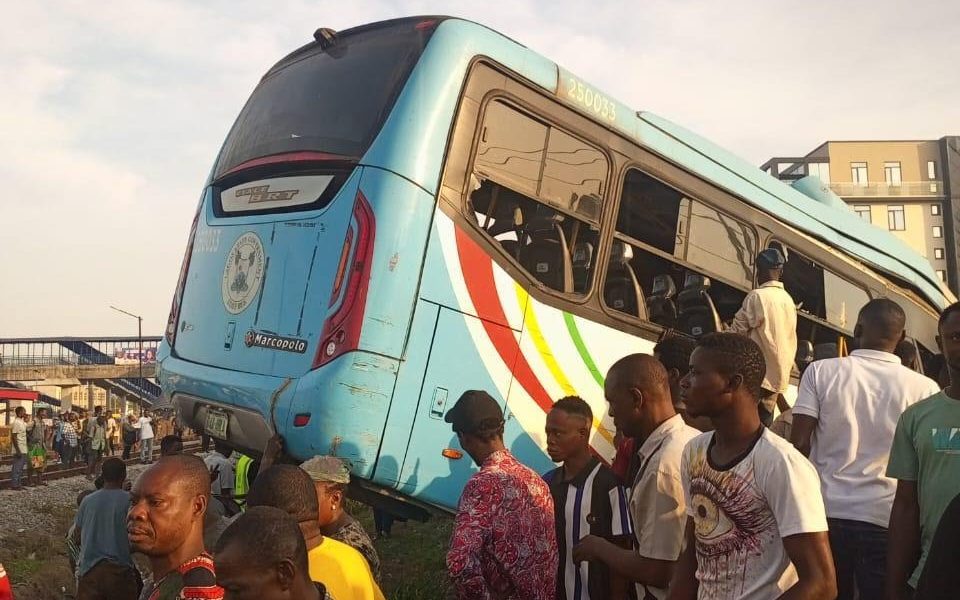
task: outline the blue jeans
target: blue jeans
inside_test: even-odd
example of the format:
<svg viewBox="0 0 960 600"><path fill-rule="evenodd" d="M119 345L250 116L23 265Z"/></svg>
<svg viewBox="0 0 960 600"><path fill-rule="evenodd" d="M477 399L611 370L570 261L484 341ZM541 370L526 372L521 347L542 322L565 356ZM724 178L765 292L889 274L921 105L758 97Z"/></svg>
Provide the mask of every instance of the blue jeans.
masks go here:
<svg viewBox="0 0 960 600"><path fill-rule="evenodd" d="M141 457L141 461L145 463L152 462L153 437L145 439L142 439L140 443L141 443L140 453Z"/></svg>
<svg viewBox="0 0 960 600"><path fill-rule="evenodd" d="M830 543L836 571L838 591L837 600L853 600L857 590L860 599L865 600L876 598L883 598L886 567L888 529L864 522L842 519L828 519Z"/></svg>
<svg viewBox="0 0 960 600"><path fill-rule="evenodd" d="M27 454L23 453L22 454L15 456L12 461L11 482L11 487L15 488L19 488L21 485L22 474L27 462Z"/></svg>

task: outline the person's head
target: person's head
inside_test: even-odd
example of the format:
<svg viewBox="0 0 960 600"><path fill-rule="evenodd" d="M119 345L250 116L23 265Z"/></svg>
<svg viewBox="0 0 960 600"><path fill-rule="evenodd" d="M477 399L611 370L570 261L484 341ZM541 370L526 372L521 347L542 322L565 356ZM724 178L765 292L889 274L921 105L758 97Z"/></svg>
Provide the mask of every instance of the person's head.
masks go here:
<svg viewBox="0 0 960 600"><path fill-rule="evenodd" d="M120 488L123 484L126 478L126 466L123 461L115 457L104 459L102 466L101 474L105 486Z"/></svg>
<svg viewBox="0 0 960 600"><path fill-rule="evenodd" d="M107 421L107 419L105 415L101 414L101 415L96 416L97 423L101 425L105 425Z"/></svg>
<svg viewBox="0 0 960 600"><path fill-rule="evenodd" d="M653 353L654 358L660 361L667 370L671 395L675 406L680 405L680 391L679 384L681 379L689 370L689 360L696 343L692 338L681 335L668 335L656 344Z"/></svg>
<svg viewBox="0 0 960 600"><path fill-rule="evenodd" d="M280 509L290 515L300 524L315 524L318 518L319 508L317 494L312 480L306 472L297 466L284 464L276 464L258 474L247 495L247 507L266 506Z"/></svg>
<svg viewBox="0 0 960 600"><path fill-rule="evenodd" d="M887 298L877 298L871 300L860 309L854 335L858 342L858 348L894 353L898 344L904 340L905 336L906 315L901 307L895 302Z"/></svg>
<svg viewBox="0 0 960 600"><path fill-rule="evenodd" d="M609 370L605 379L604 388L605 397L609 405L609 414L613 418L615 426L627 436L636 437L653 430L657 424L675 414L669 387L669 376L663 364L651 355L638 353L626 356L618 360Z"/></svg>
<svg viewBox="0 0 960 600"><path fill-rule="evenodd" d="M757 415L755 408L760 398L761 386L766 370L765 361L760 347L748 337L733 333L715 333L704 336L699 340L690 360L690 370L681 382L681 396L690 415L695 417L702 416L714 418L746 405L753 406L753 416Z"/></svg>
<svg viewBox="0 0 960 600"><path fill-rule="evenodd" d="M185 545L202 541L204 517L210 497L210 480L208 471L203 461L196 456L180 454L162 457L138 477L131 491L131 504L127 518L127 528L131 549L152 557L158 557L172 554Z"/></svg>
<svg viewBox="0 0 960 600"><path fill-rule="evenodd" d="M553 462L562 463L570 458L589 453L589 441L593 418L593 414L589 405L581 398L577 396L567 396L557 401L547 415L545 429L547 441L547 452Z"/></svg>
<svg viewBox="0 0 960 600"><path fill-rule="evenodd" d="M915 344L910 340L904 339L895 347L894 354L901 360L901 364L906 367L919 372L921 371L918 352Z"/></svg>
<svg viewBox="0 0 960 600"><path fill-rule="evenodd" d="M267 506L256 506L249 508L228 526L217 541L214 558L217 584L224 588L224 600L297 600L310 597L312 585L310 578L306 544L295 519L281 509Z"/></svg>
<svg viewBox="0 0 960 600"><path fill-rule="evenodd" d="M461 446L478 466L491 454L504 448L503 441L504 425L503 412L496 400L486 392L478 390L469 390L461 395L454 406L445 414L445 421L451 424L453 430L457 435Z"/></svg>
<svg viewBox="0 0 960 600"><path fill-rule="evenodd" d="M45 408L39 408L36 413L36 417L39 419L46 419L47 417L47 409Z"/></svg>
<svg viewBox="0 0 960 600"><path fill-rule="evenodd" d="M953 373L960 375L960 301L949 306L941 313L938 324L938 331L937 342L946 364L951 373L951 381L957 377Z"/></svg>
<svg viewBox="0 0 960 600"><path fill-rule="evenodd" d="M316 456L303 463L300 467L312 479L318 498L318 520L320 527L324 527L336 521L342 515L346 487L350 480L350 470L348 464L342 459L332 456Z"/></svg>
<svg viewBox="0 0 960 600"><path fill-rule="evenodd" d="M137 418L135 414L131 412L127 414L127 420L132 423L136 422Z"/></svg>
<svg viewBox="0 0 960 600"><path fill-rule="evenodd" d="M160 452L161 456L166 456L178 454L183 451L183 443L181 438L176 435L167 435L162 438L160 444Z"/></svg>
<svg viewBox="0 0 960 600"><path fill-rule="evenodd" d="M782 276L784 266L786 261L782 252L776 248L768 248L757 254L757 278L759 285L771 281L779 281Z"/></svg>
<svg viewBox="0 0 960 600"><path fill-rule="evenodd" d="M103 407L98 405L94 407L94 416L98 416L102 415Z"/></svg>
<svg viewBox="0 0 960 600"><path fill-rule="evenodd" d="M26 417L27 412L25 408L21 406L17 406L15 409L15 416L18 418L22 419Z"/></svg>
<svg viewBox="0 0 960 600"><path fill-rule="evenodd" d="M233 450L225 441L218 439L214 439L214 450L218 453L225 457L228 457L232 454Z"/></svg>

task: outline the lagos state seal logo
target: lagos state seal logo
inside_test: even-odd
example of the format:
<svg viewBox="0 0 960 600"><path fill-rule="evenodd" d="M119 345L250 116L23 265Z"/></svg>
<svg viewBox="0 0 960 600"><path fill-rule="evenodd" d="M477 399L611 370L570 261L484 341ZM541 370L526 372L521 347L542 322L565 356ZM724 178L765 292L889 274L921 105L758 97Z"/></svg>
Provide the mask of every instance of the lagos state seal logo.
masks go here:
<svg viewBox="0 0 960 600"><path fill-rule="evenodd" d="M254 232L247 232L240 236L229 251L223 273L221 289L223 303L228 312L232 314L238 314L244 311L252 302L259 290L262 282L264 263L264 253L261 241Z"/></svg>

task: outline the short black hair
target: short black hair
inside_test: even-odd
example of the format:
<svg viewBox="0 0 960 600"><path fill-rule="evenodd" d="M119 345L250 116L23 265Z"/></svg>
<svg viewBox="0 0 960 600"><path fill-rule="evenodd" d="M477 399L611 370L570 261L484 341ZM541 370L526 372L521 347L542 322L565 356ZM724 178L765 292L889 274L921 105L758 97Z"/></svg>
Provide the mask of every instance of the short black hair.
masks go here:
<svg viewBox="0 0 960 600"><path fill-rule="evenodd" d="M160 444L160 453L165 456L179 453L183 451L183 443L181 437L176 435L167 435L162 438Z"/></svg>
<svg viewBox="0 0 960 600"><path fill-rule="evenodd" d="M682 377L689 371L689 366L690 356L696 346L696 342L692 338L682 335L673 334L666 336L658 342L654 348L654 354L658 356L661 361L668 371L676 369Z"/></svg>
<svg viewBox="0 0 960 600"><path fill-rule="evenodd" d="M960 302L955 302L944 309L940 316L938 320L938 333L941 331L944 324L951 315L956 312L960 312Z"/></svg>
<svg viewBox="0 0 960 600"><path fill-rule="evenodd" d="M716 358L715 367L726 376L740 375L747 390L756 398L761 397L761 387L766 371L766 363L762 352L758 344L744 335L728 332L719 332L706 335L699 339L696 347L711 351Z"/></svg>
<svg viewBox="0 0 960 600"><path fill-rule="evenodd" d="M104 482L122 484L126 478L126 465L120 458L112 457L103 461L101 472Z"/></svg>
<svg viewBox="0 0 960 600"><path fill-rule="evenodd" d="M863 327L869 327L875 335L890 341L899 340L905 329L906 323L906 314L900 305L888 298L874 298L865 304L860 310L858 316L858 323Z"/></svg>
<svg viewBox="0 0 960 600"><path fill-rule="evenodd" d="M295 518L279 508L268 506L254 506L249 508L224 530L216 544L215 552L219 554L232 544L237 544L244 563L254 567L272 566L286 559L291 560L303 574L309 571L307 550L304 538Z"/></svg>
<svg viewBox="0 0 960 600"><path fill-rule="evenodd" d="M17 406L15 409L15 415L19 415L26 414L26 409L22 406Z"/></svg>
<svg viewBox="0 0 960 600"><path fill-rule="evenodd" d="M280 464L259 473L253 483L247 496L248 507L261 506L268 506L281 509L300 522L318 518L319 504L317 494L312 480L308 474L297 466Z"/></svg>
<svg viewBox="0 0 960 600"><path fill-rule="evenodd" d="M191 495L203 495L209 499L211 492L210 477L208 469L202 459L192 454L174 454L172 455L162 456L147 470L169 465L177 471L177 480Z"/></svg>
<svg viewBox="0 0 960 600"><path fill-rule="evenodd" d="M555 403L551 410L561 410L569 414L583 417L592 425L593 419L593 415L592 410L588 403L579 396L571 395L562 398Z"/></svg>
<svg viewBox="0 0 960 600"><path fill-rule="evenodd" d="M225 441L214 438L214 450L224 456L229 457L233 451L232 447L228 445Z"/></svg>

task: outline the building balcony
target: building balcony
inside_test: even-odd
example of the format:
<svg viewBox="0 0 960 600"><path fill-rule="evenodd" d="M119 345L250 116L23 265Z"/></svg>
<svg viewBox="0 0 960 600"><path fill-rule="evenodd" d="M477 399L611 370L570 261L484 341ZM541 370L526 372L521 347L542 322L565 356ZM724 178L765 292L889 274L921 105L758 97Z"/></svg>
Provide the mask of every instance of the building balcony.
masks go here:
<svg viewBox="0 0 960 600"><path fill-rule="evenodd" d="M872 197L876 198L893 197L943 197L943 181L901 182L898 186L885 183L869 183L865 184L847 183L830 183L829 187L834 193L843 198L858 198Z"/></svg>

